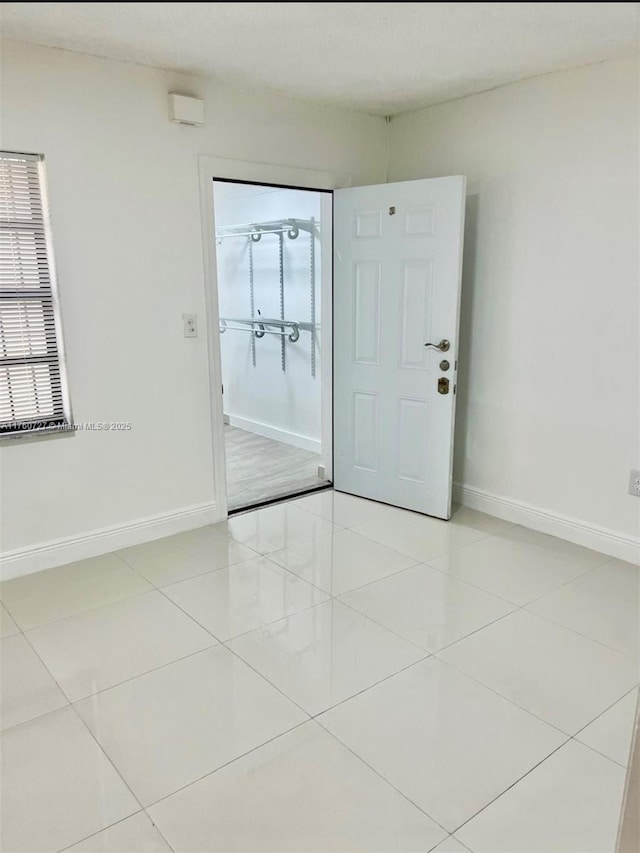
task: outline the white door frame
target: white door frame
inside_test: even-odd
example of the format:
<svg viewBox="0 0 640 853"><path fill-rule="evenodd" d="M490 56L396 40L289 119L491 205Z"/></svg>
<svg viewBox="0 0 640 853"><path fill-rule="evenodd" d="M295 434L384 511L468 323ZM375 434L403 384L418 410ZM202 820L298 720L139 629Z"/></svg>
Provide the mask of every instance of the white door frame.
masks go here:
<svg viewBox="0 0 640 853"><path fill-rule="evenodd" d="M216 232L213 196L213 182L216 178L287 186L304 189L332 190L351 186L351 175L302 169L292 166L225 159L202 155L199 159L200 191L205 291L206 326L209 374L213 471L215 508L215 520L220 521L228 518L224 435L221 357L219 323L216 245L212 235ZM324 379L332 376L332 239L323 239L321 246L321 293L322 339L321 362L322 392L321 406L322 416L321 435L323 454L327 446L332 448L332 382ZM323 460L328 478L332 478L332 453ZM327 196L322 208L323 219L330 210L331 198Z"/></svg>

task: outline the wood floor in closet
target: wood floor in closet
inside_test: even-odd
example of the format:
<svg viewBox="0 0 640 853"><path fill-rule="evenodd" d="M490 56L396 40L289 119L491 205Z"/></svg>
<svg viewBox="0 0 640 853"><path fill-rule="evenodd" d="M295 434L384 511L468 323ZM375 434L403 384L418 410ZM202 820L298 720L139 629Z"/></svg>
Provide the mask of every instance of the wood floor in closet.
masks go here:
<svg viewBox="0 0 640 853"><path fill-rule="evenodd" d="M252 505L274 498L282 497L325 484L317 475L318 466L321 462L320 455L226 424L225 434L228 506L230 510Z"/></svg>

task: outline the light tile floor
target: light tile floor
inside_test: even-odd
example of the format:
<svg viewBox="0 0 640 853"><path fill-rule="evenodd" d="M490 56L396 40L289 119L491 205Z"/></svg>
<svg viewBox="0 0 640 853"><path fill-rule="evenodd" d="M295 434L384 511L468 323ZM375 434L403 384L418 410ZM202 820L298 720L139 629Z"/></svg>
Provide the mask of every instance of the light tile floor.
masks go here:
<svg viewBox="0 0 640 853"><path fill-rule="evenodd" d="M331 491L259 510L220 524L0 584L0 713L2 753L0 846L4 853L74 850L78 853L259 853L348 851L465 853L613 853L640 675L640 568L461 508L449 524Z"/></svg>

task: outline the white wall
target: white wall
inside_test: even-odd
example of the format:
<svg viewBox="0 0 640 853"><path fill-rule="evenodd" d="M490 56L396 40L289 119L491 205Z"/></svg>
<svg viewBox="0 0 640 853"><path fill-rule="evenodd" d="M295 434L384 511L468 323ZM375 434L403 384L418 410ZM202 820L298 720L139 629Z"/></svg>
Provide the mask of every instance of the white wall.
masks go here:
<svg viewBox="0 0 640 853"><path fill-rule="evenodd" d="M160 516L164 519L199 507L210 513L213 495L206 337L183 339L182 312L197 312L204 330L204 292L197 154L351 173L354 184L382 181L385 173L386 129L383 120L256 93L226 89L209 80L190 78L155 69L7 41L2 50L1 145L7 149L45 153L62 306L72 404L76 421L131 421L130 433L82 432L72 436L2 445L2 550L26 549L22 570L68 559L68 548L57 555L28 551L54 540L90 536L98 529L119 527ZM177 126L167 120L167 95L172 90L205 98L206 129ZM85 541L84 551L110 550L118 540ZM135 527L130 536L142 538L158 535L158 529Z"/></svg>
<svg viewBox="0 0 640 853"><path fill-rule="evenodd" d="M321 368L320 331L318 326L316 337L316 377L311 376L311 333L303 330L297 342L285 341L285 373L281 368L281 338L269 334L255 340L256 366L251 362L251 336L245 331L230 330L221 336L222 371L224 390L224 409L232 424L320 454L321 448ZM321 224L320 193L286 189L270 190L261 187L215 182L214 191L216 227L291 218L314 219L319 232ZM219 310L222 317L250 317L248 241L247 236L222 239L217 246ZM287 319L311 322L310 281L310 234L301 230L298 237L292 240L285 236L283 244L285 313ZM265 234L258 243L252 243L253 253L255 308L266 318L280 317L278 236ZM316 326L321 321L321 240L315 236Z"/></svg>
<svg viewBox="0 0 640 853"><path fill-rule="evenodd" d="M567 517L594 528L604 528L632 546L639 532L640 500L627 495L629 468L640 467L638 373L638 69L636 60L628 59L552 74L392 119L390 181L461 173L468 175L468 194L457 443L455 478L471 489L543 510L543 515Z"/></svg>
<svg viewBox="0 0 640 853"><path fill-rule="evenodd" d="M219 86L215 82L57 50L6 42L2 54L1 145L6 148L46 154L73 407L76 421L132 421L131 433L80 433L75 436L4 444L0 451L3 550L25 549L25 567L61 559L36 549L52 540L91 537L93 532L210 507L213 499L206 340L182 338L182 312L196 312L205 320L197 154L351 173L355 185L385 181L387 132L383 120ZM637 66L629 59L551 75L394 119L391 124L391 180L464 173L469 177L469 194L462 353L456 476L471 488L632 537L638 534L640 501L625 494L629 467L640 467L638 408L638 303ZM179 127L167 121L166 94L170 89L204 97L208 116L206 129ZM135 528L132 537L157 536L157 528ZM109 541L84 544L85 550L109 550Z"/></svg>

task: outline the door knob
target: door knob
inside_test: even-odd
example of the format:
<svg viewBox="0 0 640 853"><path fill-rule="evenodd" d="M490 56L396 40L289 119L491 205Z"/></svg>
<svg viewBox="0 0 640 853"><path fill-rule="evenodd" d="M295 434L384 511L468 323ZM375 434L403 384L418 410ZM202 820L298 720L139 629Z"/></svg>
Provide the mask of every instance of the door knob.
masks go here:
<svg viewBox="0 0 640 853"><path fill-rule="evenodd" d="M432 347L437 349L443 352L447 352L450 348L450 343L447 339L443 339L437 344L428 342L423 345L426 347Z"/></svg>

